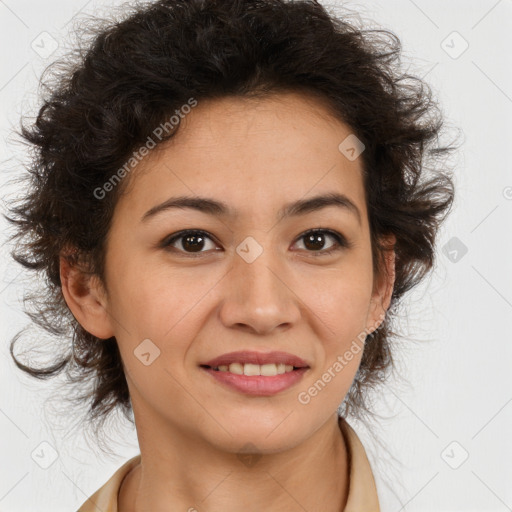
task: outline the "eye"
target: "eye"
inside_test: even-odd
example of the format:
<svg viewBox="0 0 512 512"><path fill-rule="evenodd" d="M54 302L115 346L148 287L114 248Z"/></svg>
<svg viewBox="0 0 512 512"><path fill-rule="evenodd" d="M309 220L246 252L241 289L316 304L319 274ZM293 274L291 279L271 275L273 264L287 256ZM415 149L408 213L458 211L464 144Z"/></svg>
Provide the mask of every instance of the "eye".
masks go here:
<svg viewBox="0 0 512 512"><path fill-rule="evenodd" d="M191 256L195 256L195 253L207 252L201 250L205 248L207 240L213 241L212 239L206 232L197 230L190 230L177 233L166 239L165 239L161 245L164 248L179 252L183 252ZM213 244L214 248L215 244Z"/></svg>
<svg viewBox="0 0 512 512"><path fill-rule="evenodd" d="M314 257L329 255L344 248L349 248L353 245L348 242L344 236L337 232L324 229L314 229L303 234L298 240L304 240L304 245L306 248L307 252L312 252ZM329 248L324 249L326 237L329 237L335 241Z"/></svg>
<svg viewBox="0 0 512 512"><path fill-rule="evenodd" d="M185 254L192 257L200 256L200 254L208 251L202 249L208 249L207 245L209 240L212 245L209 249L217 250L217 245L213 242L213 238L206 232L198 230L186 230L174 234L162 241L161 247L171 251ZM313 256L325 256L342 249L352 247L351 243L347 241L345 237L339 233L334 231L323 229L315 229L307 232L300 236L298 240L304 240L304 246L306 251L312 253ZM331 246L326 249L324 248L327 238L331 238L334 242Z"/></svg>

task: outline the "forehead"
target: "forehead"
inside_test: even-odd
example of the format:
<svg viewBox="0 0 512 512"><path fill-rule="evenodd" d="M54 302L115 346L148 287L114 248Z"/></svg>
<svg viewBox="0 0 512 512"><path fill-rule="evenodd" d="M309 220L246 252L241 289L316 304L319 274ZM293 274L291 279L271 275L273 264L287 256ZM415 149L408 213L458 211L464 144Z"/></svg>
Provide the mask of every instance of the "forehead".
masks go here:
<svg viewBox="0 0 512 512"><path fill-rule="evenodd" d="M294 149L298 158L318 152L345 136L351 133L351 129L333 115L326 101L308 94L288 93L273 94L263 98L229 97L201 101L187 114L182 117L178 133L163 146L169 148L176 146L188 153L192 151L200 152L203 148L217 155L230 148L229 157L248 155L255 152L267 159L275 154L277 149L289 150ZM302 150L298 151L298 145L302 145Z"/></svg>
<svg viewBox="0 0 512 512"><path fill-rule="evenodd" d="M138 164L130 178L131 183L125 200L130 199L130 209L140 211L149 208L173 195L192 195L216 197L228 203L241 214L255 215L255 206L259 211L306 196L335 191L345 193L364 210L364 194L361 157L350 161L338 148L352 133L351 128L333 116L325 104L313 97L290 92L261 99L251 99L230 97L200 102L182 117L178 131L172 139L162 144Z"/></svg>

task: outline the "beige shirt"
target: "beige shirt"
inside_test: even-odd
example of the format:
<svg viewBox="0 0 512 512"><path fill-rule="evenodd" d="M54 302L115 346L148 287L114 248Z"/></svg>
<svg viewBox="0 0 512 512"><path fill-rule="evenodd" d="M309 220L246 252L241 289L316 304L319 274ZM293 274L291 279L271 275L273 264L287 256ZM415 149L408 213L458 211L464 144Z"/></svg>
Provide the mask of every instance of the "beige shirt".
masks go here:
<svg viewBox="0 0 512 512"><path fill-rule="evenodd" d="M378 497L371 467L362 444L355 432L344 419L340 418L339 424L347 445L349 462L349 490L347 503L343 512L380 512ZM77 512L123 512L118 510L118 493L123 479L133 467L140 463L141 455L139 454L126 462L113 474L111 478L84 503Z"/></svg>

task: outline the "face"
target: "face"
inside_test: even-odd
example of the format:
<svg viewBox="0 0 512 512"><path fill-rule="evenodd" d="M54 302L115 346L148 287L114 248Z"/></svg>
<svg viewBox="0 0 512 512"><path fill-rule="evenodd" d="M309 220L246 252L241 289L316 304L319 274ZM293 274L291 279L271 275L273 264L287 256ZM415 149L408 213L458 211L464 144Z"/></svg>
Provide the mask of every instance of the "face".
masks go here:
<svg viewBox="0 0 512 512"><path fill-rule="evenodd" d="M350 128L331 117L316 100L293 94L284 94L256 102L230 98L197 104L183 121L177 136L137 165L124 194L117 204L108 238L105 273L106 294L97 293L101 307L78 318L89 331L100 337L115 336L121 353L138 427L167 429L227 451L237 451L249 441L263 452L278 451L305 441L334 414L348 392L360 362L365 334L375 329L382 320L391 289L390 282L377 283L372 268L370 237L360 157L350 161L337 147L351 134ZM169 202L183 196L210 200L173 206ZM313 197L338 195L338 200L309 202ZM246 354L222 357L240 350Z"/></svg>

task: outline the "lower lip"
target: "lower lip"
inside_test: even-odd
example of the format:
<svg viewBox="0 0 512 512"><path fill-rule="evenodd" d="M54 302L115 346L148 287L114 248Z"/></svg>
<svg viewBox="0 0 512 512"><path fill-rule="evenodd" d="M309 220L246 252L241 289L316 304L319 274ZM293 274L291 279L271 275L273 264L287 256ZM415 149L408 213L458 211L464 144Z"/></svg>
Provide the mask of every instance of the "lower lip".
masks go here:
<svg viewBox="0 0 512 512"><path fill-rule="evenodd" d="M299 382L308 368L301 368L286 373L273 376L250 376L234 374L230 372L223 372L214 370L210 368L200 367L218 381L232 389L247 394L257 396L271 396L287 389Z"/></svg>

